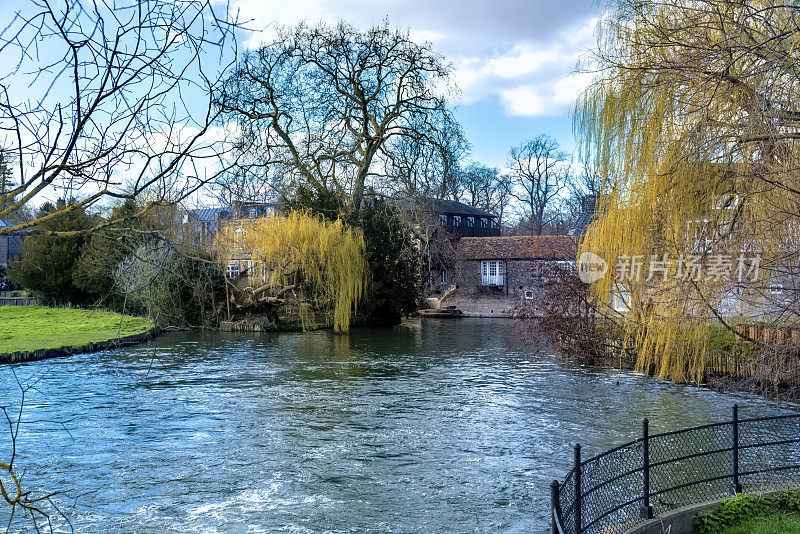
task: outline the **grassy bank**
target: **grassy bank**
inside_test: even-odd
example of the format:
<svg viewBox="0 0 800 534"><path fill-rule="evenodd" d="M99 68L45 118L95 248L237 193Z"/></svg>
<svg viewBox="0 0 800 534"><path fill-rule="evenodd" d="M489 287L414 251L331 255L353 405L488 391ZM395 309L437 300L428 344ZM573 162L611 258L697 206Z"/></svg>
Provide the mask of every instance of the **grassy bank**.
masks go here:
<svg viewBox="0 0 800 534"><path fill-rule="evenodd" d="M770 495L748 494L741 494L722 502L719 507L715 510L699 514L694 523L694 533L702 534L800 534L800 490L790 490L777 494Z"/></svg>
<svg viewBox="0 0 800 534"><path fill-rule="evenodd" d="M151 329L151 324L148 319L137 317L125 317L120 327L120 314L101 311L64 308L54 308L35 306L2 306L0 310L0 353L19 351L32 351L40 349L53 349L65 346L80 346L92 342L104 341L118 337L141 333Z"/></svg>
<svg viewBox="0 0 800 534"><path fill-rule="evenodd" d="M748 519L736 525L725 528L719 531L719 534L800 534L800 515L796 514L789 514L777 513L768 516Z"/></svg>

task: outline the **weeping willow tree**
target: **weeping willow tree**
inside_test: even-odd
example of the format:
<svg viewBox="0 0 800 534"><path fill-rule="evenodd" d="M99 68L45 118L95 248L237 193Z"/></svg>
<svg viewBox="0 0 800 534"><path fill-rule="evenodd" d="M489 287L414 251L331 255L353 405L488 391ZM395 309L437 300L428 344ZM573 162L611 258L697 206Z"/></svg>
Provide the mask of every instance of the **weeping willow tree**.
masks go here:
<svg viewBox="0 0 800 534"><path fill-rule="evenodd" d="M293 296L299 303L298 312L303 328L308 328L314 319L312 308L323 309L325 321L337 331L348 331L351 320L364 293L367 282L367 269L364 238L361 229L351 227L338 220L332 221L300 211L288 214L232 221L225 225L215 238L215 248L222 266L242 265L241 277L230 300L241 309L276 308L286 303L286 295Z"/></svg>
<svg viewBox="0 0 800 534"><path fill-rule="evenodd" d="M638 369L676 380L700 380L712 361L708 345L709 323L715 321L730 329L734 317L763 314L771 282L796 273L800 233L800 152L800 14L795 6L770 0L681 0L665 2L649 0L616 0L598 29L598 46L589 63L596 68L596 78L576 104L575 127L582 139L582 150L591 154L604 181L604 194L598 200L598 217L586 233L580 250L597 253L610 262L612 274L593 284L593 292L601 302L626 301L620 312L610 312L624 327L626 345L635 349ZM728 276L686 276L686 258L707 267L722 257L732 260ZM651 269L615 277L614 267L640 256L665 268L650 278ZM799 308L794 298L773 305L768 320L796 322ZM736 273L744 256L760 258L760 278L751 273L754 261L749 261L743 280Z"/></svg>

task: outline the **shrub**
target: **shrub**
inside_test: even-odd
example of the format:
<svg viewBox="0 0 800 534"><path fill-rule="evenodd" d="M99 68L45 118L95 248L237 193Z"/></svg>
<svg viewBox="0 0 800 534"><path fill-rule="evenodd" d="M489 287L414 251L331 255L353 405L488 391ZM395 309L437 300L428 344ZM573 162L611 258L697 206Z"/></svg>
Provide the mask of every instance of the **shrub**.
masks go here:
<svg viewBox="0 0 800 534"><path fill-rule="evenodd" d="M83 234L67 236L45 235L36 235L25 238L20 248L18 256L11 262L7 274L12 281L29 290L38 298L47 304L70 304L79 305L91 300L95 297L74 284L73 273L76 262L80 255L86 239ZM86 230L94 226L96 220L85 213L84 208L78 208L53 218L45 220L37 228L47 232L65 232ZM65 205L62 200L57 205L45 204L39 211L38 216L43 217L56 210L64 209Z"/></svg>
<svg viewBox="0 0 800 534"><path fill-rule="evenodd" d="M743 494L723 501L719 507L712 511L699 514L694 523L694 532L698 534L712 534L730 526L735 525L750 518L759 517L778 512L795 512L800 511L800 491L793 490L782 493L776 496L765 496L754 494Z"/></svg>
<svg viewBox="0 0 800 534"><path fill-rule="evenodd" d="M116 266L114 273L115 283L126 297L126 307L129 312L146 315L159 324L168 325L190 326L216 324L221 309L224 305L224 281L214 262L197 251L177 248L162 240L140 246Z"/></svg>

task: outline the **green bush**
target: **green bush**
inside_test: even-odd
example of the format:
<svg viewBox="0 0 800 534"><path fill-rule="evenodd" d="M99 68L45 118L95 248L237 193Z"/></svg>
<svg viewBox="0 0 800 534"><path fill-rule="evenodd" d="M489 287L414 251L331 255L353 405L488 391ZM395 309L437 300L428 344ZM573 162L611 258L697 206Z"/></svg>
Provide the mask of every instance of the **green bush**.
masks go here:
<svg viewBox="0 0 800 534"><path fill-rule="evenodd" d="M403 220L395 208L385 200L371 196L365 198L358 213L350 212L342 198L334 193L313 191L302 187L296 190L294 199L286 202L286 209L306 209L332 220L341 217L350 225L361 228L364 233L370 284L364 299L359 307L355 320L356 324L381 325L396 324L406 315L416 311L420 292L418 276L419 268L419 253Z"/></svg>
<svg viewBox="0 0 800 534"><path fill-rule="evenodd" d="M25 238L20 248L18 256L10 263L7 273L11 280L31 292L44 303L51 305L82 305L92 300L97 296L88 294L74 283L73 272L86 240L85 234L77 233L73 235L35 235ZM89 215L80 207L43 221L36 229L46 232L79 232L90 229L96 222L95 217ZM40 218L68 207L62 200L55 205L48 203L42 206L37 214Z"/></svg>
<svg viewBox="0 0 800 534"><path fill-rule="evenodd" d="M775 496L765 496L754 494L743 494L723 501L719 507L712 511L699 514L694 522L694 532L698 534L712 534L718 532L727 527L735 525L751 518L760 517L779 512L795 512L800 511L800 491L788 491Z"/></svg>

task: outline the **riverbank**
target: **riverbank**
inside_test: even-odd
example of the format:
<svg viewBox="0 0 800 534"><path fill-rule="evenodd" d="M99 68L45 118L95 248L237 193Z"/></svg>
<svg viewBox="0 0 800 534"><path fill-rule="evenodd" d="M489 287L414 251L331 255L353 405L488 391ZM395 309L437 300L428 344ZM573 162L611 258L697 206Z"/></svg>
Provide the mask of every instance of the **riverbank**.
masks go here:
<svg viewBox="0 0 800 534"><path fill-rule="evenodd" d="M98 350L141 342L158 333L150 320L140 317L127 316L123 317L119 314L105 311L68 308L54 308L39 306L0 307L0 363L35 360L69 354Z"/></svg>

